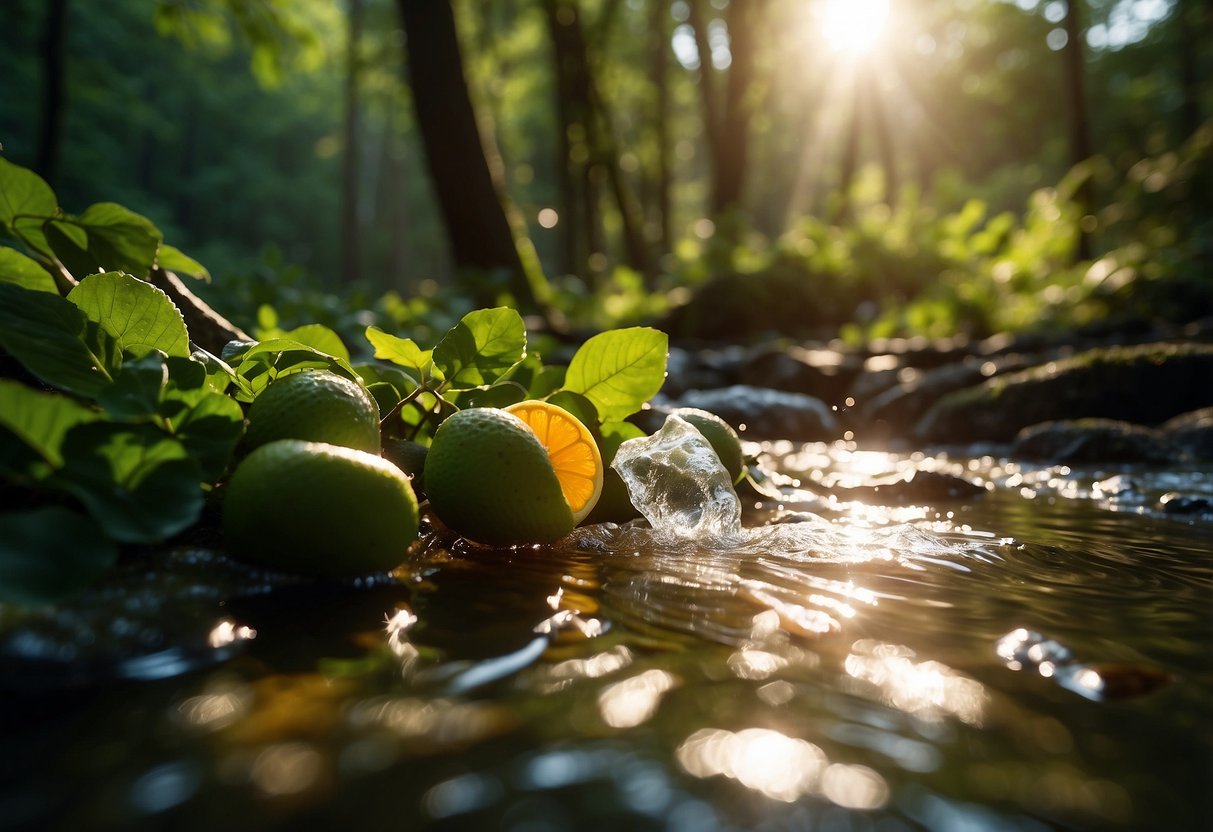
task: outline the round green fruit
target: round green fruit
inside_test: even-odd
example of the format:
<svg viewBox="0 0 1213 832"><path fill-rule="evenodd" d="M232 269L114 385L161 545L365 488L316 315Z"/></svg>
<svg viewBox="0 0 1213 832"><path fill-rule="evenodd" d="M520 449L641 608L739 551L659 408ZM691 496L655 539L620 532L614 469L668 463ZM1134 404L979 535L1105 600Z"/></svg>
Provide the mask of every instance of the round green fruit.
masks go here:
<svg viewBox="0 0 1213 832"><path fill-rule="evenodd" d="M379 411L374 399L363 386L354 381L327 371L313 370L293 373L279 378L269 384L252 403L248 415L248 426L244 440L245 450L252 450L273 441L284 439L296 439L342 446L375 453L380 451Z"/></svg>
<svg viewBox="0 0 1213 832"><path fill-rule="evenodd" d="M226 486L222 519L226 545L233 555L278 570L314 576L352 576L389 570L399 565L418 536L419 520L417 501L407 475L381 457L362 451L328 444L289 439L267 443L245 457Z"/></svg>

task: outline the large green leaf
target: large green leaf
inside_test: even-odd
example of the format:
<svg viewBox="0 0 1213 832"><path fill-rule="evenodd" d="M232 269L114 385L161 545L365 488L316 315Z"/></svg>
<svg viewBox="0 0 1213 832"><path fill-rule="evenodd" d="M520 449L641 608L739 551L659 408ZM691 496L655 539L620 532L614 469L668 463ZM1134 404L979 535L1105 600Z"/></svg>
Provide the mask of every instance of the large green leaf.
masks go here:
<svg viewBox="0 0 1213 832"><path fill-rule="evenodd" d="M374 357L388 361L414 373L416 382L425 379L430 373L432 366L432 350L423 350L411 339L391 335L374 326L369 326L365 332L365 336L374 348Z"/></svg>
<svg viewBox="0 0 1213 832"><path fill-rule="evenodd" d="M99 414L64 396L37 391L15 381L0 378L0 424L48 464L59 468L63 463L61 448L64 436L75 425L99 419ZM0 468L4 460L0 459Z"/></svg>
<svg viewBox="0 0 1213 832"><path fill-rule="evenodd" d="M348 362L351 356L338 334L330 328L320 324L307 324L295 328L285 333L284 337L298 342L310 347Z"/></svg>
<svg viewBox="0 0 1213 832"><path fill-rule="evenodd" d="M223 359L234 369L240 390L237 397L243 401L250 401L273 380L282 374L309 369L321 369L336 373L357 382L358 375L347 361L291 339L280 338L256 342L232 342L223 350Z"/></svg>
<svg viewBox="0 0 1213 832"><path fill-rule="evenodd" d="M668 350L668 337L660 331L644 326L604 332L587 340L575 354L567 370L564 386L566 390L582 394L593 403L604 421L620 420L635 412L659 390L664 380Z"/></svg>
<svg viewBox="0 0 1213 832"><path fill-rule="evenodd" d="M110 417L119 420L144 419L153 417L158 414L169 377L163 354L157 351L124 363L114 378L114 383L99 394L98 401Z"/></svg>
<svg viewBox="0 0 1213 832"><path fill-rule="evenodd" d="M94 582L113 566L118 554L116 545L108 539L93 520L63 507L47 507L24 512L0 514L0 601L31 605L50 604L67 597Z"/></svg>
<svg viewBox="0 0 1213 832"><path fill-rule="evenodd" d="M57 294L58 290L52 276L35 261L12 248L0 247L0 282L8 282L32 290Z"/></svg>
<svg viewBox="0 0 1213 832"><path fill-rule="evenodd" d="M444 335L433 351L433 360L453 389L464 389L492 383L504 375L524 358L526 345L525 325L518 311L505 307L472 311Z"/></svg>
<svg viewBox="0 0 1213 832"><path fill-rule="evenodd" d="M145 278L150 272L163 238L161 233L150 220L118 204L109 202L93 204L80 217L66 217L53 225L55 233L47 234L56 254L74 274L110 271L128 272ZM81 240L78 234L71 231L73 227L84 232L86 240Z"/></svg>
<svg viewBox="0 0 1213 832"><path fill-rule="evenodd" d="M169 356L188 356L190 352L186 327L178 309L163 291L131 275L114 272L86 276L68 295L68 300L113 337L121 350L139 357L157 349Z"/></svg>
<svg viewBox="0 0 1213 832"><path fill-rule="evenodd" d="M0 227L11 236L24 241L37 250L46 250L45 241L41 229L46 219L55 216L59 211L56 198L50 186L34 172L14 164L0 157Z"/></svg>
<svg viewBox="0 0 1213 832"><path fill-rule="evenodd" d="M175 247L161 243L156 254L157 265L164 270L197 278L209 282L211 278L209 271L199 262L188 256Z"/></svg>
<svg viewBox="0 0 1213 832"><path fill-rule="evenodd" d="M185 447L198 465L202 479L207 482L214 482L222 476L244 431L244 414L239 404L228 396L207 391L193 404L181 412L172 423L173 434Z"/></svg>
<svg viewBox="0 0 1213 832"><path fill-rule="evenodd" d="M94 398L109 384L121 363L121 356L113 338L70 302L50 293L34 291L9 283L0 282L0 346L29 371L48 384L81 395Z"/></svg>
<svg viewBox="0 0 1213 832"><path fill-rule="evenodd" d="M76 497L112 539L131 543L152 543L162 541L192 525L202 511L201 471L182 443L149 424L125 425L102 422L77 425L66 433L62 448L65 464L55 478L56 484Z"/></svg>

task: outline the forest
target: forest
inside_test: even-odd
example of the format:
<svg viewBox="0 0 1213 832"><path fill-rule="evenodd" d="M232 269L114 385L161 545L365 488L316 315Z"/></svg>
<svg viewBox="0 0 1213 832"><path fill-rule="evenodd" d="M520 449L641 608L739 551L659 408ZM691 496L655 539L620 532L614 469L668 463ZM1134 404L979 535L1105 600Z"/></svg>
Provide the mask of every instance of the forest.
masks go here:
<svg viewBox="0 0 1213 832"><path fill-rule="evenodd" d="M0 113L4 158L41 173L69 212L111 200L149 219L167 240L210 270L198 292L249 332L320 322L356 334L368 315L398 329L424 330L478 306L507 302L561 330L582 332L645 320L688 339L745 341L781 335L862 341L896 335L947 336L1203 314L1210 312L1209 90L1209 9L1194 0L865 2L597 0L487 0L422 3L353 0L340 4L294 0L119 0L107 4L13 0L0 13L1 64L10 92Z"/></svg>
<svg viewBox="0 0 1213 832"><path fill-rule="evenodd" d="M0 698L0 829L174 830L359 829L702 832L753 830L1206 830L1213 815L1213 537L1213 6L1190 0L0 0Z"/></svg>

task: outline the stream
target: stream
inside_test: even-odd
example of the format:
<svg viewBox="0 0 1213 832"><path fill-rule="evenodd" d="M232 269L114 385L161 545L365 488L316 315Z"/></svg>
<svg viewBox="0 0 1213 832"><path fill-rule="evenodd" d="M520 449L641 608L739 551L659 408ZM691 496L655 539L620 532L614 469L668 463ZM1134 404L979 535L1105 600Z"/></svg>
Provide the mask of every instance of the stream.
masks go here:
<svg viewBox="0 0 1213 832"><path fill-rule="evenodd" d="M540 830L891 830L1205 829L1213 817L1213 471L1207 469L1079 469L1011 464L992 449L933 455L865 451L847 443L801 445L781 442L749 446L775 475L779 496L743 492L741 529L708 524L681 535L637 524L583 528L556 546L497 551L433 534L397 574L337 586L261 576L198 544L156 555L172 603L154 601L145 577L128 570L80 603L119 603L122 614L38 621L6 640L0 829L269 829L284 828ZM924 505L852 487L922 472L963 477L986 491ZM1176 492L1194 504L1193 512L1165 511ZM80 644L123 642L122 656Z"/></svg>

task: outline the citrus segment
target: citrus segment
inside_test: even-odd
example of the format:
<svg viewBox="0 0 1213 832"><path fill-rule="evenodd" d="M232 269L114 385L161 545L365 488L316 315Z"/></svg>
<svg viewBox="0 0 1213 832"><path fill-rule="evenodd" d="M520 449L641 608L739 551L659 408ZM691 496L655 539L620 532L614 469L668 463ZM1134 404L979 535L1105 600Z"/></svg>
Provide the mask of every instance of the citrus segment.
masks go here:
<svg viewBox="0 0 1213 832"><path fill-rule="evenodd" d="M521 419L534 433L546 450L566 500L573 514L575 523L579 523L594 507L602 493L604 468L600 452L590 431L568 411L547 402L532 400L510 405L505 410Z"/></svg>

